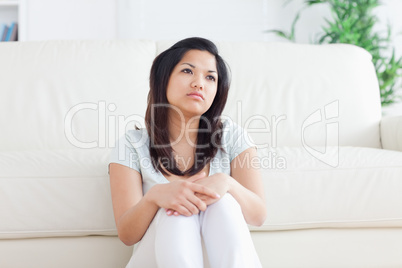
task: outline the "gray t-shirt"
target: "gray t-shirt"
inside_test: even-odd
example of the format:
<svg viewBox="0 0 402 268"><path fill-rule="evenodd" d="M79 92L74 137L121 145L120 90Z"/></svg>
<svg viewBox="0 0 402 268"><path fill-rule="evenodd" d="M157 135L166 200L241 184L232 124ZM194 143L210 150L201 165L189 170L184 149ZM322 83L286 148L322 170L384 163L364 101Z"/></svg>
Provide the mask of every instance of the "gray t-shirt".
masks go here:
<svg viewBox="0 0 402 268"><path fill-rule="evenodd" d="M144 195L154 184L169 183L169 182L159 170L155 170L151 162L151 158L149 152L149 136L146 129L134 130L136 129L127 131L125 135L119 138L116 143L116 147L112 150L109 163L117 163L128 167L138 171L142 177L142 185ZM209 175L221 172L230 175L230 163L235 157L250 147L255 146L245 130L232 121L227 120L223 122L222 143L225 153L222 149L218 149L217 153L210 163Z"/></svg>

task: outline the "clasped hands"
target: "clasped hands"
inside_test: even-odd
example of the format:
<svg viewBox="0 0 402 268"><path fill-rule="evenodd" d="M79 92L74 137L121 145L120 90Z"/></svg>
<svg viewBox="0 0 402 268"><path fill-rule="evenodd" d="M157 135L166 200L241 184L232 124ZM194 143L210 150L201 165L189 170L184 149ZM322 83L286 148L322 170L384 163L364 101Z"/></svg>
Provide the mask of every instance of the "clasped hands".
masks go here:
<svg viewBox="0 0 402 268"><path fill-rule="evenodd" d="M201 211L205 211L208 205L212 204L218 201L225 193L229 191L230 176L223 173L217 173L207 177L205 171L185 179L176 180L166 184L161 184L158 192L157 205L160 207L165 208L167 215L174 215L176 216L180 215L189 216L197 214Z"/></svg>

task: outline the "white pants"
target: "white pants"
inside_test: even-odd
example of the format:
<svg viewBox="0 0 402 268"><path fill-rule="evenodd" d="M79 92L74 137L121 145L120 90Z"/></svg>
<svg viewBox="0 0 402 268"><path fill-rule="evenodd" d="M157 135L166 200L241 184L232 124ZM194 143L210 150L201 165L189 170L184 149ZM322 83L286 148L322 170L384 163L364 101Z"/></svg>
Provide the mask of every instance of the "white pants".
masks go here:
<svg viewBox="0 0 402 268"><path fill-rule="evenodd" d="M239 204L228 192L217 202L209 206L198 214L189 217L185 216L167 216L165 210L160 208L141 241L136 246L133 255L126 268L202 268L206 267L217 268L258 268L262 266L257 255L246 223ZM203 247L206 252L203 252Z"/></svg>

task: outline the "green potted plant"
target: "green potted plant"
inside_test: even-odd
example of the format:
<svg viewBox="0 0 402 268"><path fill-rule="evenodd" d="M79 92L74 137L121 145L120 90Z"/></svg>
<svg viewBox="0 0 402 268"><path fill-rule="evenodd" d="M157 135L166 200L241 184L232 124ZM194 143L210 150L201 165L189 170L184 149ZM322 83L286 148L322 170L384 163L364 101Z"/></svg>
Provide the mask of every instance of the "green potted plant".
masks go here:
<svg viewBox="0 0 402 268"><path fill-rule="evenodd" d="M382 106L386 106L400 100L400 96L397 95L396 90L401 87L399 79L402 75L402 57L395 58L394 48L391 48L391 28L388 24L388 31L384 32L374 30L374 26L380 21L373 13L373 9L381 5L380 0L304 0L305 6L299 11L294 19L289 33L279 30L267 30L291 41L295 42L295 28L298 21L303 10L317 4L326 4L330 6L332 18L325 18L326 24L321 27L323 31L314 42L319 44L330 43L344 43L356 45L365 49L372 55L372 60L375 67L379 82Z"/></svg>

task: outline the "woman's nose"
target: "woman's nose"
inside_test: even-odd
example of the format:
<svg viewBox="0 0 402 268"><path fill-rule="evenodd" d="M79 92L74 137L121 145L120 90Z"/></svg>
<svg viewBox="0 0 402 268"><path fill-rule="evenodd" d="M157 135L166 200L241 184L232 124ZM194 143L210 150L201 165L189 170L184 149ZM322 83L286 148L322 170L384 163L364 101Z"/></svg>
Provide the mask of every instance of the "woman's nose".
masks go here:
<svg viewBox="0 0 402 268"><path fill-rule="evenodd" d="M202 78L196 77L194 77L194 79L191 84L191 87L201 89L205 88L204 87L203 83Z"/></svg>

